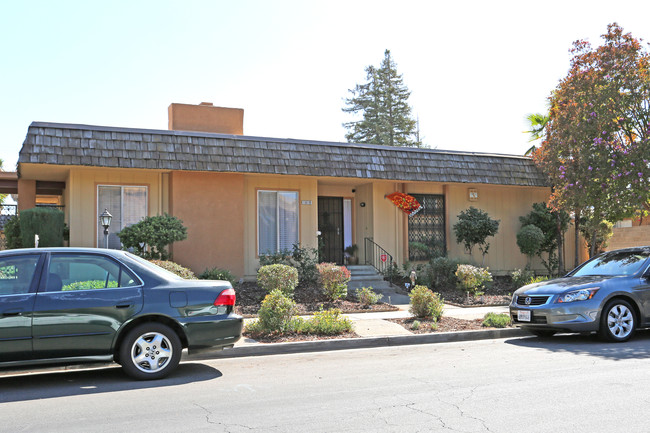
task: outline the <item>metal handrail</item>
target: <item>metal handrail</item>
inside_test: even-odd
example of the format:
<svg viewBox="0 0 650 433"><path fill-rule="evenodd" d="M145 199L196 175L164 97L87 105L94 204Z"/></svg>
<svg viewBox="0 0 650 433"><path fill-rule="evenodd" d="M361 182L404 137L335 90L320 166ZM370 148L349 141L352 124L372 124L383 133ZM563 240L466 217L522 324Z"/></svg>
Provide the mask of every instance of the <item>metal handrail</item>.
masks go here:
<svg viewBox="0 0 650 433"><path fill-rule="evenodd" d="M372 238L364 238L364 246L365 264L373 266L376 270L384 275L388 274L390 283L392 284L392 278L393 256L375 242L374 242Z"/></svg>

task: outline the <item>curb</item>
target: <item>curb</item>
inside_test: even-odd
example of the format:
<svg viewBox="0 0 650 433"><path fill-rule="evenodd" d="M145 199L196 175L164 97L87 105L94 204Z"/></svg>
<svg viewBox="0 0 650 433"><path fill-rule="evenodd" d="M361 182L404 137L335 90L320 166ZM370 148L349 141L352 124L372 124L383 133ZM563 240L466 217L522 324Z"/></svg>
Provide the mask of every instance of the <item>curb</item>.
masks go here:
<svg viewBox="0 0 650 433"><path fill-rule="evenodd" d="M253 356L261 356L342 350L383 347L456 342L531 336L531 334L519 328L509 328L505 329L499 329L422 334L398 336L372 337L322 340L284 343L256 343L216 352L208 352L201 354L184 356L183 360L205 360L219 358L231 358Z"/></svg>

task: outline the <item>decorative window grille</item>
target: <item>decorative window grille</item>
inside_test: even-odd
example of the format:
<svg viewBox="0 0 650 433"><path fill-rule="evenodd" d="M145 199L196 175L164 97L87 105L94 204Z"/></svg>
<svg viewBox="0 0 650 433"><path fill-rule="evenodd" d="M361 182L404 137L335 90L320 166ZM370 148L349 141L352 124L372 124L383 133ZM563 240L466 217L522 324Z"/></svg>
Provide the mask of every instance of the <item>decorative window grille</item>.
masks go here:
<svg viewBox="0 0 650 433"><path fill-rule="evenodd" d="M428 260L434 257L442 256L446 256L446 236L445 203L443 195L420 194L409 194L417 199L417 201L424 207L418 213L408 218L409 261L413 261Z"/></svg>

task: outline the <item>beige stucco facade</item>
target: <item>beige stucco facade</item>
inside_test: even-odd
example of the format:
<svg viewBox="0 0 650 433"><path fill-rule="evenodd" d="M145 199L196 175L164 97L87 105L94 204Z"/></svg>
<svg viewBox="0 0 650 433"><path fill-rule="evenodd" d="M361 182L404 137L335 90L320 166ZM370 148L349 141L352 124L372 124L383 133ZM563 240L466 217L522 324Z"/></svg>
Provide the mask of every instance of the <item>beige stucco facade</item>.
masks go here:
<svg viewBox="0 0 650 433"><path fill-rule="evenodd" d="M459 213L471 206L484 210L493 218L500 220L499 234L489 240L490 248L484 264L495 274L504 273L526 266L527 258L519 252L516 242L516 234L520 227L519 217L528 213L533 203L547 201L550 192L548 188L426 182L395 182L379 180L325 177L150 170L23 164L23 179L35 178L64 181L66 186L61 200L65 207L66 221L70 228L70 246L97 247L97 185L147 186L147 215L152 216L167 212L181 219L188 230L188 239L175 243L172 249L174 260L198 273L213 267L224 268L245 279L253 279L259 266L258 247L258 190L297 191L299 203L299 242L303 247L316 248L318 244L318 197L337 197L352 200L352 241L359 246L359 258L364 261L364 238L370 238L391 254L398 266L408 261L408 216L391 203L385 196L396 191L415 194L443 194L445 202L445 233L448 256L469 259L462 246L456 242L453 229ZM573 233L570 229L564 251L568 263L573 263ZM481 265L482 255L476 248L471 261ZM478 199L470 202L468 189L478 192ZM532 262L533 269L544 270L538 259ZM581 259L586 258L581 250Z"/></svg>

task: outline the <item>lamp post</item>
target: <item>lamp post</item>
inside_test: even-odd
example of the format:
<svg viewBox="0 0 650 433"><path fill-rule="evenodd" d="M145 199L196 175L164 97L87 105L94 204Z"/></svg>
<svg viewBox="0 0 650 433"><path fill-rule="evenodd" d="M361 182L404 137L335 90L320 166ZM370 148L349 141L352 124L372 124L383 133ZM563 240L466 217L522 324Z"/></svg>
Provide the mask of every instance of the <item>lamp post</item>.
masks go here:
<svg viewBox="0 0 650 433"><path fill-rule="evenodd" d="M108 211L106 208L99 218L100 222L104 229L105 243L105 248L109 249L108 248L108 240L109 230L108 230L111 223L112 217L112 216Z"/></svg>

